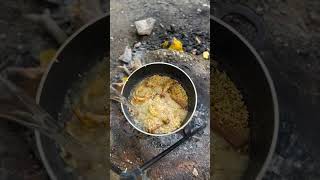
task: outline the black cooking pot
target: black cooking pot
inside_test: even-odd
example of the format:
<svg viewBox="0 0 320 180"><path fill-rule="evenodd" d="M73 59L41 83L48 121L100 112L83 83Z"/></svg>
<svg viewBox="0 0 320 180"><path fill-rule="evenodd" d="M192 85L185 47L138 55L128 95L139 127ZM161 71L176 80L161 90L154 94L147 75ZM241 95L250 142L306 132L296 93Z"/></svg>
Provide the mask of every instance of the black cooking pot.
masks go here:
<svg viewBox="0 0 320 180"><path fill-rule="evenodd" d="M58 119L58 115L64 106L65 102L65 98L68 92L76 82L80 82L81 78L79 75L89 70L100 61L102 61L104 57L108 56L109 44L108 40L109 38L109 16L104 16L93 21L83 27L68 39L59 50L53 62L49 66L41 81L37 94L36 100L44 109L56 119ZM76 178L72 172L68 171L64 162L60 155L60 151L57 145L52 140L36 131L35 134L38 150L43 163L51 179L52 180L75 180ZM107 177L109 171L105 172Z"/></svg>
<svg viewBox="0 0 320 180"><path fill-rule="evenodd" d="M131 73L122 89L121 94L128 99L132 91L138 83L145 79L145 78L149 77L153 75L162 75L170 77L178 81L183 87L187 94L188 98L188 108L187 106L188 113L185 119L180 127L174 131L164 134L158 134L147 132L136 124L134 120L131 116L129 111L127 107L121 104L122 111L124 115L127 120L134 128L143 133L148 135L155 136L166 136L177 132L181 130L191 121L197 105L197 93L196 88L192 80L187 73L186 74L183 70L176 66L168 63L160 62L156 62L152 63L146 64L141 67L132 73Z"/></svg>
<svg viewBox="0 0 320 180"><path fill-rule="evenodd" d="M227 73L242 93L249 112L249 119L250 133L249 148L250 159L248 168L243 178L244 180L261 179L270 163L271 158L274 152L277 140L279 119L279 114L277 98L273 82L267 68L253 46L236 31L230 26L221 20L211 15L210 23L211 27L211 43L215 61L218 61L219 67ZM243 16L257 26L255 17L249 10L241 8L229 9L219 17L222 18L229 14L235 14ZM257 27L259 36L261 34L261 28ZM262 41L256 40L253 42L260 42ZM254 43L258 45L262 43Z"/></svg>

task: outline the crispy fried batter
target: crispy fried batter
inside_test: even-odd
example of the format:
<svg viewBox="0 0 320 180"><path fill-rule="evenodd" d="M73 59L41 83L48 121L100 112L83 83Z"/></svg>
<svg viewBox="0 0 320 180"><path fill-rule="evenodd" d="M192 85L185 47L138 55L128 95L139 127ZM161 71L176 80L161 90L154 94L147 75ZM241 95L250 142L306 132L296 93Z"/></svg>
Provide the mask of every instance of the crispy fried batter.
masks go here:
<svg viewBox="0 0 320 180"><path fill-rule="evenodd" d="M159 86L157 87L162 87L166 82L172 80L170 81L174 80L170 78L171 77L156 75L154 75L146 79L146 81L144 82L146 86L146 87L150 87L153 88Z"/></svg>
<svg viewBox="0 0 320 180"><path fill-rule="evenodd" d="M171 98L177 102L181 107L185 109L187 107L188 103L188 99L187 95L185 91L181 85L182 84L176 83L172 86L171 86L168 92L170 93Z"/></svg>

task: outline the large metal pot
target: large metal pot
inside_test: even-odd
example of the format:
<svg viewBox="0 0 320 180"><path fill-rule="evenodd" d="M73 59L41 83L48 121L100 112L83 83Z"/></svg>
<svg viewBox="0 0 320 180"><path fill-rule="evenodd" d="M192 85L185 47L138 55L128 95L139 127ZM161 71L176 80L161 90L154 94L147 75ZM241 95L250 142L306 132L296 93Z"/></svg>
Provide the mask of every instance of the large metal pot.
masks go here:
<svg viewBox="0 0 320 180"><path fill-rule="evenodd" d="M137 126L134 120L130 115L128 109L125 105L121 104L121 108L124 115L127 120L134 128L143 133L148 135L155 136L164 136L172 134L177 132L181 130L191 121L197 106L197 93L196 88L192 80L187 73L178 67L169 63L159 62L152 63L146 64L141 67L132 73L131 73L122 89L121 93L123 97L129 98L131 92L137 84L146 78L156 74L164 75L172 78L178 81L182 85L186 92L188 97L188 108L187 106L188 113L186 118L178 129L169 133L161 134L149 133Z"/></svg>
<svg viewBox="0 0 320 180"><path fill-rule="evenodd" d="M244 100L248 106L249 114L250 137L249 144L249 152L250 156L249 165L247 170L243 177L243 180L262 179L269 165L276 146L279 122L279 113L277 97L273 82L265 64L253 46L242 36L230 26L221 20L213 16L210 17L211 29L211 35L212 49L215 55L215 59L227 73L244 95Z"/></svg>
<svg viewBox="0 0 320 180"><path fill-rule="evenodd" d="M56 119L58 119L58 115L64 106L65 102L65 96L74 83L80 81L79 75L89 70L106 56L108 56L109 42L108 43L109 35L109 16L105 15L104 17L97 18L80 29L65 42L59 50L53 61L49 66L42 79L38 90L36 100L50 115ZM42 161L49 175L51 180L75 180L76 176L71 172L67 170L66 165L60 155L60 150L54 141L36 131L35 132L35 136L38 149ZM109 171L105 172L107 176Z"/></svg>

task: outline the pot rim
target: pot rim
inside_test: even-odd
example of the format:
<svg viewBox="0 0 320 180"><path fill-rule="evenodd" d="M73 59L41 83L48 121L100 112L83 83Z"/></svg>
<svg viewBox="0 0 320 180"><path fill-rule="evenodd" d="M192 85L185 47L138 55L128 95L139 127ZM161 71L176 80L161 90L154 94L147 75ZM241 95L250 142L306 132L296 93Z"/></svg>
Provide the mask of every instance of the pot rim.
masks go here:
<svg viewBox="0 0 320 180"><path fill-rule="evenodd" d="M154 65L156 64L160 64L164 65L171 66L182 72L188 79L191 83L192 84L195 95L195 104L193 108L193 110L189 118L188 119L182 126L175 130L171 132L164 134L153 134L142 130L133 123L132 123L130 119L125 112L123 103L120 103L122 112L124 115L127 121L137 130L142 133L147 135L160 137L161 136L167 136L178 132L181 130L192 120L197 107L197 102L198 100L196 87L194 83L188 74L183 70L179 67L170 63L162 62L151 62L153 63L148 63L142 66L134 71L129 75L127 80L122 88L121 93L122 94L123 94L124 88L132 75L137 71L148 66Z"/></svg>
<svg viewBox="0 0 320 180"><path fill-rule="evenodd" d="M277 95L275 88L274 83L268 70L267 67L258 53L252 45L237 31L231 26L224 22L218 18L212 15L210 15L210 20L213 20L219 24L223 26L234 34L246 45L256 58L267 80L271 93L273 104L274 118L274 122L273 135L271 143L268 154L265 160L261 169L256 178L257 179L262 179L267 170L268 167L271 162L273 154L274 154L278 138L279 124L279 107Z"/></svg>

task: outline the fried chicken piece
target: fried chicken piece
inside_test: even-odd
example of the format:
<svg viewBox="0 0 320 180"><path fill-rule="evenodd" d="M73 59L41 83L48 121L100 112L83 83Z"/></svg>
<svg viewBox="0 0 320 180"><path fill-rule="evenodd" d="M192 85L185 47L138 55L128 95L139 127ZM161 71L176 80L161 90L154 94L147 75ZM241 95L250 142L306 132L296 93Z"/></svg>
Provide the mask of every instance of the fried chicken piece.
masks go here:
<svg viewBox="0 0 320 180"><path fill-rule="evenodd" d="M174 85L170 87L168 91L172 99L177 103L184 109L186 109L188 104L188 97L185 91L182 86L178 83L174 84Z"/></svg>

